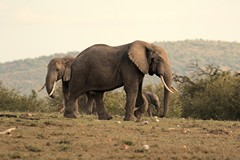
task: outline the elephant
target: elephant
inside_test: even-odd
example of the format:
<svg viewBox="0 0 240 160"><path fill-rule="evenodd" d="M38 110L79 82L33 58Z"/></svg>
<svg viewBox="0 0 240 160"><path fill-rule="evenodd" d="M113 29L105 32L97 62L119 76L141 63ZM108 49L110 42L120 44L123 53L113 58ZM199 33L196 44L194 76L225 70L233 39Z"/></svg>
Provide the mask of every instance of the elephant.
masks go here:
<svg viewBox="0 0 240 160"><path fill-rule="evenodd" d="M124 45L112 47L105 44L96 44L82 51L76 58L71 67L71 78L69 82L69 90L70 96L65 108L64 117L69 118L77 118L77 116L74 112L74 104L79 96L90 91L96 92L95 99L97 107L98 118L103 120L110 119L111 115L106 112L103 101L103 93L123 86L126 96L125 114L124 121L141 120L147 108L147 101L145 97L142 93L142 85L145 74L153 75L157 75L161 80L164 85L164 100L162 117L166 116L168 108L169 99L170 93L174 93L171 89L172 74L169 60L164 49L159 46L138 40ZM133 110L139 108L135 111Z"/></svg>
<svg viewBox="0 0 240 160"><path fill-rule="evenodd" d="M66 56L62 58L55 58L51 59L48 65L48 70L47 72L45 85L41 88L41 90L46 86L47 93L48 93L50 97L54 98L54 93L56 82L61 79L62 79L62 90L64 99L63 108L60 112L64 110L65 106L65 102L68 101L69 95L69 88L68 90L69 83L68 85L71 75L71 66L75 58L71 56ZM75 104L75 113L78 114L79 114L78 107L78 105L79 103L83 112L84 113L90 114L95 111L93 110L92 112L90 109L92 108L90 107L94 105L94 93L90 92L89 92L80 97L78 103Z"/></svg>
<svg viewBox="0 0 240 160"><path fill-rule="evenodd" d="M150 117L154 116L158 116L160 112L160 110L161 104L157 95L151 92L148 92L147 91L143 92L143 93L146 98L148 102L148 111L147 109L148 114Z"/></svg>
<svg viewBox="0 0 240 160"><path fill-rule="evenodd" d="M68 88L69 84L68 84L70 79L71 73L71 66L75 58L71 56L66 56L62 58L55 58L51 59L47 67L48 68L46 77L45 82L45 84L47 92L51 98L53 98L55 97L54 93L56 85L56 82L61 79L62 81L62 90L64 101L64 102L68 101L69 95L69 90ZM80 114L78 112L78 107L77 103L73 106L75 106L74 112L76 112L76 114ZM43 87L42 90L44 87L43 85Z"/></svg>

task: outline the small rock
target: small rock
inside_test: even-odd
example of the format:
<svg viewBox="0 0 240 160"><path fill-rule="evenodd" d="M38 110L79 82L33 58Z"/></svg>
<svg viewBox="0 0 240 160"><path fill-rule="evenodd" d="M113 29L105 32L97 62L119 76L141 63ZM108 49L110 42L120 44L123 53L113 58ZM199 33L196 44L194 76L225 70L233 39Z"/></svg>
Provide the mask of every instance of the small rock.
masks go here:
<svg viewBox="0 0 240 160"><path fill-rule="evenodd" d="M144 122L142 123L146 125L150 123L148 121L144 121Z"/></svg>
<svg viewBox="0 0 240 160"><path fill-rule="evenodd" d="M27 113L28 118L29 117L32 117L34 115L30 113Z"/></svg>
<svg viewBox="0 0 240 160"><path fill-rule="evenodd" d="M182 132L182 133L186 134L190 132L190 130L183 129Z"/></svg>
<svg viewBox="0 0 240 160"><path fill-rule="evenodd" d="M169 131L174 130L176 129L174 128L168 128Z"/></svg>
<svg viewBox="0 0 240 160"><path fill-rule="evenodd" d="M149 150L150 146L148 145L143 145L143 149L145 150Z"/></svg>
<svg viewBox="0 0 240 160"><path fill-rule="evenodd" d="M128 145L124 145L124 149L126 150L130 147Z"/></svg>
<svg viewBox="0 0 240 160"><path fill-rule="evenodd" d="M117 121L114 123L121 124L121 121Z"/></svg>

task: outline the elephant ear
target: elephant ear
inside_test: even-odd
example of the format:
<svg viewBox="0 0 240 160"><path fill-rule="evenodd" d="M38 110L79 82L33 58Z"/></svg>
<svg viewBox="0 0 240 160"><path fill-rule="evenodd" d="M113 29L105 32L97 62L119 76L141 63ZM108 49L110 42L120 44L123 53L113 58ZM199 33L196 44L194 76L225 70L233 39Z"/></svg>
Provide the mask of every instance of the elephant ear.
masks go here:
<svg viewBox="0 0 240 160"><path fill-rule="evenodd" d="M65 69L63 77L63 81L69 81L71 76L71 63L67 62L66 61Z"/></svg>
<svg viewBox="0 0 240 160"><path fill-rule="evenodd" d="M149 70L150 58L150 52L148 51L152 50L150 48L150 44L148 44L145 42L139 41L135 41L130 47L128 54L128 55L130 59L138 68L142 73L147 74Z"/></svg>

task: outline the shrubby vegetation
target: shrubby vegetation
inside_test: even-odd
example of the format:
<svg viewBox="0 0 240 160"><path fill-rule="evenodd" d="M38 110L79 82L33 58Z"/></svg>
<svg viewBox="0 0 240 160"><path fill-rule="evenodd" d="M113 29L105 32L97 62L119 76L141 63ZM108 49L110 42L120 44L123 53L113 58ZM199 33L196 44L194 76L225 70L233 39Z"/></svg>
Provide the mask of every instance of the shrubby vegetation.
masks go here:
<svg viewBox="0 0 240 160"><path fill-rule="evenodd" d="M168 117L178 117L202 119L227 120L240 120L240 74L232 71L225 71L212 65L204 67L199 67L198 64L193 64L188 66L189 76L175 74L173 79L178 87L179 92L171 95L168 113ZM63 106L62 104L63 100L60 86L57 90L55 99L45 98L38 97L37 93L33 89L31 95L22 95L16 90L7 88L0 82L0 111L18 111L41 112L55 112L60 110ZM107 111L114 115L119 115L123 116L125 113L125 93L123 90L119 91L111 91L106 93L105 96L104 101ZM151 84L144 86L143 90L152 92L158 95L162 103L163 101L163 87L160 82L157 84Z"/></svg>
<svg viewBox="0 0 240 160"><path fill-rule="evenodd" d="M16 90L6 88L0 81L0 111L4 111L23 112L27 111L32 112L52 112L54 109L50 107L46 100L43 98L39 98L34 90L32 90L32 94L27 96L28 95L22 95Z"/></svg>
<svg viewBox="0 0 240 160"><path fill-rule="evenodd" d="M230 71L224 71L218 68L220 67L209 66L202 68L196 64L188 67L191 69L191 73L189 77L183 76L175 75L174 80L179 84L180 94L180 100L182 107L182 117L188 117L200 119L230 120L240 120L240 77L239 73L234 72Z"/></svg>

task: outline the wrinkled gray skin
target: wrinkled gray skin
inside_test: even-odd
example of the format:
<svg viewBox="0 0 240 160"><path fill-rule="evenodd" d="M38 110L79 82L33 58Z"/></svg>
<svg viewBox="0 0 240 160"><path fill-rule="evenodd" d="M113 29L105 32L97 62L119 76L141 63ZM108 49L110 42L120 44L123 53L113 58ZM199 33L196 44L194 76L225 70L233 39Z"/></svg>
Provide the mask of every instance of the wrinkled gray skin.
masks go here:
<svg viewBox="0 0 240 160"><path fill-rule="evenodd" d="M142 89L143 79L146 74L162 76L168 88L171 87L172 76L169 61L165 52L161 47L141 41L134 41L134 42L120 46L114 47L102 44L94 45L81 52L73 63L71 69L71 78L69 82L69 88L70 96L65 108L64 116L67 118L75 118L77 117L74 112L74 105L78 97L86 92L93 91L96 93L95 97L99 119L109 119L110 115L108 115L104 107L103 100L103 96L104 92L123 86L126 93L126 112L124 120L128 121L130 120L141 119L147 109L147 101L145 97L142 93ZM170 91L164 86L164 110L161 116L165 116L167 113ZM135 107L139 108L134 112Z"/></svg>
<svg viewBox="0 0 240 160"><path fill-rule="evenodd" d="M150 117L155 116L159 116L160 112L160 109L161 105L159 99L157 95L151 92L144 92L144 96L145 96L148 102L148 111L147 109L148 114Z"/></svg>

